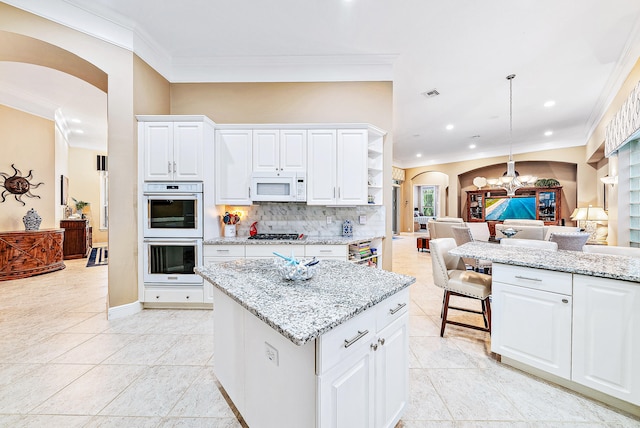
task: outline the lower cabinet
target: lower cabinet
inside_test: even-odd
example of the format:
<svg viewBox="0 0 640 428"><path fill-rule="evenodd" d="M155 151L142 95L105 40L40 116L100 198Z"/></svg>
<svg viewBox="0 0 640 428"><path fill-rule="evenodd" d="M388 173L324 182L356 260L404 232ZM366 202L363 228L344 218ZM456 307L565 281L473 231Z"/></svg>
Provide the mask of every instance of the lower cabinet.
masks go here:
<svg viewBox="0 0 640 428"><path fill-rule="evenodd" d="M84 219L80 219L76 220L60 220L60 227L65 229L63 247L64 259L74 259L87 257L92 245L92 235L88 220Z"/></svg>
<svg viewBox="0 0 640 428"><path fill-rule="evenodd" d="M634 405L640 405L640 366L636 363L640 352L640 287L633 282L493 263L492 303L492 326L491 349L495 353L567 380L567 386L577 388L582 385Z"/></svg>
<svg viewBox="0 0 640 428"><path fill-rule="evenodd" d="M214 326L226 326L216 330L214 336L215 371L220 382L249 426L272 427L316 427L320 428L395 427L406 407L408 398L408 314L409 292L408 287L305 345L297 346L217 289L213 288L215 303Z"/></svg>
<svg viewBox="0 0 640 428"><path fill-rule="evenodd" d="M175 288L171 287L159 287L155 288L151 287L145 287L144 294L144 301L147 303L203 303L204 295L203 287L186 287Z"/></svg>
<svg viewBox="0 0 640 428"><path fill-rule="evenodd" d="M573 339L572 347L573 351L572 378L575 382L640 406L640 367L638 360L640 353L640 289L639 284L616 280L574 274Z"/></svg>

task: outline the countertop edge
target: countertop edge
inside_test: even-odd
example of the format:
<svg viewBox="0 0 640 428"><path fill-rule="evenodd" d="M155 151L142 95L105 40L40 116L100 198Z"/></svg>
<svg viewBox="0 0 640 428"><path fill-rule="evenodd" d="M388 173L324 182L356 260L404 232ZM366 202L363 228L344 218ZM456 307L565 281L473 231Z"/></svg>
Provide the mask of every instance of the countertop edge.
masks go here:
<svg viewBox="0 0 640 428"><path fill-rule="evenodd" d="M254 240L248 239L248 236L231 238L225 237L209 238L203 240L203 245L272 245L276 244L281 245L346 245L359 243L369 241L376 239L384 239L384 236L373 235L375 236L349 237L336 236L318 237L311 237L307 236L299 240Z"/></svg>

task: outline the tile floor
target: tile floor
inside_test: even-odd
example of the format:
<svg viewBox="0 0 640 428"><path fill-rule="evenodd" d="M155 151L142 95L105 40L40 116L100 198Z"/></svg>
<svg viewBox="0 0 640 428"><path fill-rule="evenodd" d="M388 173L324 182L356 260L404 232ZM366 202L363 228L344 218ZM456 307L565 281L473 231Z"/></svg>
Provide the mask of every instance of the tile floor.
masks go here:
<svg viewBox="0 0 640 428"><path fill-rule="evenodd" d="M222 396L213 372L212 350L212 312L204 310L146 310L128 318L105 320L106 267L85 267L86 260L68 261L65 270L37 277L0 283L0 427L242 427ZM442 293L431 281L430 254L416 250L415 235L405 234L394 241L394 271L415 276L418 281L411 287L410 332L410 403L399 427L640 427L640 420L500 364L491 357L488 334L448 325L444 339L439 337L439 317Z"/></svg>

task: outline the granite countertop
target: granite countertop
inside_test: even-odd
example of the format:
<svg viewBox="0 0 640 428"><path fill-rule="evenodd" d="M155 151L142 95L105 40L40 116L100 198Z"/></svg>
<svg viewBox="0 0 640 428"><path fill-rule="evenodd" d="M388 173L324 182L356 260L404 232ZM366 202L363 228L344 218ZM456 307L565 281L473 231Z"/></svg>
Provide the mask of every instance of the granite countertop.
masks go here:
<svg viewBox="0 0 640 428"><path fill-rule="evenodd" d="M344 237L342 236L328 236L324 237L318 236L304 236L303 239L293 240L258 240L248 239L248 235L244 237L221 237L206 239L203 242L204 245L219 245L224 244L247 245L271 245L275 244L294 245L345 245L354 244L377 239L383 238L383 236Z"/></svg>
<svg viewBox="0 0 640 428"><path fill-rule="evenodd" d="M467 243L450 251L450 254L463 257L480 259L498 263L579 274L636 282L640 282L640 259L630 257L561 250L555 251L510 246L504 247L494 243L480 242L476 241Z"/></svg>
<svg viewBox="0 0 640 428"><path fill-rule="evenodd" d="M282 279L275 268L274 260L237 260L195 269L197 273L240 304L253 314L297 345L302 345L317 338L323 334L410 285L415 282L415 278L386 271L379 269L336 260L322 260L317 266L316 273L311 279L304 281L290 281Z"/></svg>

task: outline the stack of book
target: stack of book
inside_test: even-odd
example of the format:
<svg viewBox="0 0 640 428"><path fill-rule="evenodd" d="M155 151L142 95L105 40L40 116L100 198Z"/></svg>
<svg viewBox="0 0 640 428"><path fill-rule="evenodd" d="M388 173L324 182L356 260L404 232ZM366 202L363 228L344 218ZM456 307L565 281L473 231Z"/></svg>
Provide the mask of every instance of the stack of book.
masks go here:
<svg viewBox="0 0 640 428"><path fill-rule="evenodd" d="M370 242L364 242L356 244L349 244L349 258L353 260L358 260L366 258L371 256L372 254L370 246Z"/></svg>

